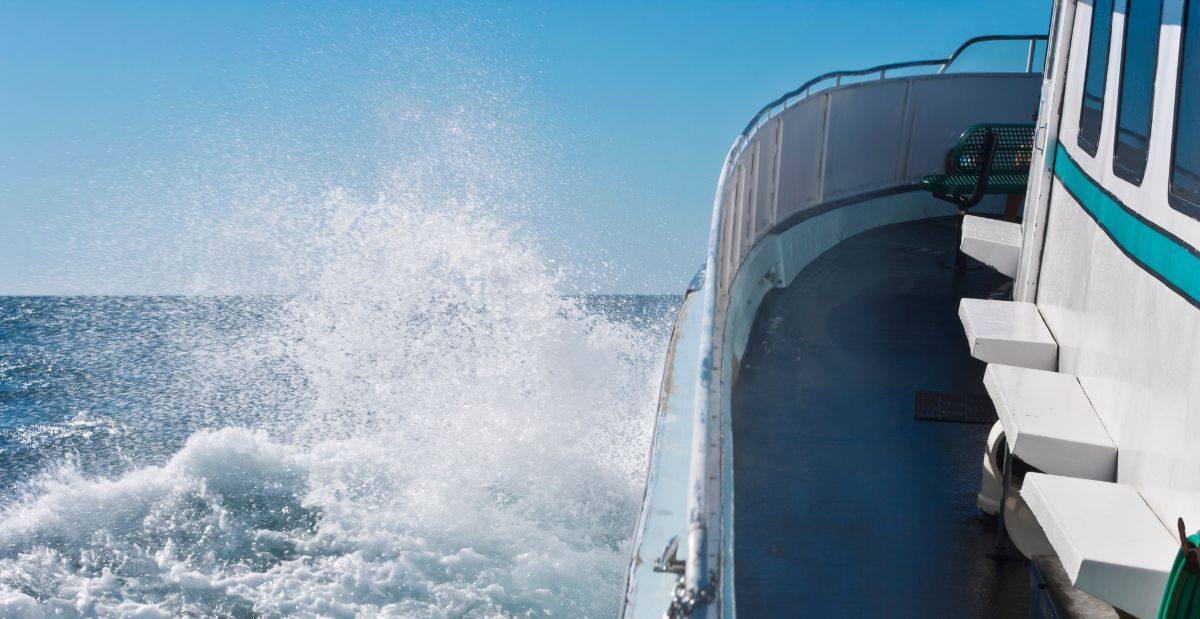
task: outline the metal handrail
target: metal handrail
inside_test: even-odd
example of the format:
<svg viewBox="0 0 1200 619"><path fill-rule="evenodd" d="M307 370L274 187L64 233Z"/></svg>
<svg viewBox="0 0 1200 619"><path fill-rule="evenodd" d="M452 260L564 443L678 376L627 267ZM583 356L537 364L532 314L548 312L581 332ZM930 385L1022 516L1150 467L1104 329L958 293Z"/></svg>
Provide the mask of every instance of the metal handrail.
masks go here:
<svg viewBox="0 0 1200 619"><path fill-rule="evenodd" d="M696 385L687 508L688 514L687 530L688 548L682 577L669 616L689 615L693 608L709 602L714 594L713 572L708 561L713 549L708 545L713 523L708 522L708 515L712 507L708 493L709 450L711 437L709 424L715 399L719 402L719 375L716 371L716 341L717 317L722 279L720 253L725 206L725 186L736 159L761 121L781 105L801 94L806 98L811 87L827 79L835 79L839 85L842 78L878 73L883 80L888 71L919 66L939 66L938 74L944 73L965 50L979 43L1002 40L1029 40L1030 44L1025 73L1031 72L1035 41L1048 39L1048 35L984 35L967 40L946 59L912 61L886 64L866 69L830 72L812 79L774 100L759 110L734 141L724 160L716 191L706 258L700 340L701 365Z"/></svg>
<svg viewBox="0 0 1200 619"><path fill-rule="evenodd" d="M965 50L977 44L994 41L1019 40L1028 40L1030 44L1026 65L1026 72L1031 72L1034 53L1035 42L1048 40L1048 35L983 35L968 40L961 45L947 58L890 63L859 70L841 70L829 72L808 80L800 86L784 94L767 104L756 113L739 135L747 138L761 121L772 116L775 109L786 103L799 95L805 95L799 100L804 100L810 93L806 92L813 86L825 80L834 79L839 86L842 78L880 73L880 79L884 79L888 71L924 66L938 66L938 74L944 73Z"/></svg>

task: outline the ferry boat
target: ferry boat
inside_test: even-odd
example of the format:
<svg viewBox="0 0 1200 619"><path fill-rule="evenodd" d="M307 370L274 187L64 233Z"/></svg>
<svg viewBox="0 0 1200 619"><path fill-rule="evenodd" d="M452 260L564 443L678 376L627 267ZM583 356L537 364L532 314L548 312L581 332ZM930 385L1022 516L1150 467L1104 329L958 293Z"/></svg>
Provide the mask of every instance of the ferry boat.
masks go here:
<svg viewBox="0 0 1200 619"><path fill-rule="evenodd" d="M1197 537L1200 504L1200 0L1055 0L1048 34L972 38L945 59L905 62L819 76L764 106L735 138L718 176L707 255L681 306L668 349L642 507L624 588L623 617L940 616L1199 617Z"/></svg>

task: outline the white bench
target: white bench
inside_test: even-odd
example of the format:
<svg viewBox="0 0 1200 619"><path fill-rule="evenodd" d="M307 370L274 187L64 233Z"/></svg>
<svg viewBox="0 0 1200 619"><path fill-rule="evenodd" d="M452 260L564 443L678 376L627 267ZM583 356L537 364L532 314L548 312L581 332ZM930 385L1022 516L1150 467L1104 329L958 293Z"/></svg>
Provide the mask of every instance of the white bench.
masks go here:
<svg viewBox="0 0 1200 619"><path fill-rule="evenodd" d="M1160 521L1136 489L1127 485L1033 473L1028 473L1024 480L1021 494L1041 526L1075 587L1138 617L1153 619L1180 542Z"/></svg>
<svg viewBox="0 0 1200 619"><path fill-rule="evenodd" d="M1047 473L1101 481L1115 480L1118 450L1076 378L1072 375L989 363L984 375L984 384L994 404L1006 438L1009 451L1027 463Z"/></svg>
<svg viewBox="0 0 1200 619"><path fill-rule="evenodd" d="M962 252L992 267L1008 277L1014 277L1017 271L1022 243L1022 229L1020 224L989 218L968 215L963 218L960 246Z"/></svg>
<svg viewBox="0 0 1200 619"><path fill-rule="evenodd" d="M961 299L959 310L959 316L964 328L972 356L986 362L1045 370L1057 370L1058 346L1036 307L1033 303L974 299Z"/></svg>

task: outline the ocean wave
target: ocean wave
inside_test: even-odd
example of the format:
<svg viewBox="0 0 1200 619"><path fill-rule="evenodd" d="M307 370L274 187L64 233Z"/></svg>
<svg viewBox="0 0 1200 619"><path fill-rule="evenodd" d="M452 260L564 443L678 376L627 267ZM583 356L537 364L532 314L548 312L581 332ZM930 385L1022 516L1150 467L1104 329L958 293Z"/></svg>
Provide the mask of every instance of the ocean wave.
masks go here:
<svg viewBox="0 0 1200 619"><path fill-rule="evenodd" d="M161 408L141 414L142 424L171 413L170 405L191 392L226 415L233 427L174 426L190 433L182 447L165 459L132 457L122 474L99 474L69 458L39 475L0 514L0 614L18 616L402 616L406 617L605 616L615 613L640 494L664 331L622 323L589 310L582 299L562 296L536 251L473 206L432 209L405 200L364 202L334 195L324 226L322 261L309 291L286 300L282 319L233 341L229 349L191 356L170 374L187 376ZM138 425L77 416L62 423L77 449L87 450L96 431L121 444L137 445ZM262 411L262 401L293 403L297 408ZM33 432L56 445L57 430ZM280 365L296 376L279 380Z"/></svg>

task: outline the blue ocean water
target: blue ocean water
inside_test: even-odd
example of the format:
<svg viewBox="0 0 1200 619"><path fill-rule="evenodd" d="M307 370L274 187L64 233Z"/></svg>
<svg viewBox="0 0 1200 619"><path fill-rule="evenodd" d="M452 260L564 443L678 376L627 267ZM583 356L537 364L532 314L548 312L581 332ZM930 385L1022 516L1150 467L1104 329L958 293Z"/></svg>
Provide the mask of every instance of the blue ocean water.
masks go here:
<svg viewBox="0 0 1200 619"><path fill-rule="evenodd" d="M323 293L285 297L0 297L0 614L7 616L604 616L616 613L629 538L636 518L662 352L680 299L672 296L556 296L536 277L516 282L488 276L483 294L461 277L442 287L348 298Z"/></svg>
<svg viewBox="0 0 1200 619"><path fill-rule="evenodd" d="M248 334L269 328L279 318L281 302L273 298L169 297L0 297L0 501L8 503L18 497L21 487L47 468L67 463L90 475L117 475L136 465L160 462L180 449L188 436L201 429L258 422L282 406L304 406L303 384L294 389L263 389L264 380L282 387L299 376L285 355L263 360L255 376L227 375L198 366L199 359L232 352Z"/></svg>

